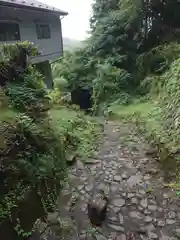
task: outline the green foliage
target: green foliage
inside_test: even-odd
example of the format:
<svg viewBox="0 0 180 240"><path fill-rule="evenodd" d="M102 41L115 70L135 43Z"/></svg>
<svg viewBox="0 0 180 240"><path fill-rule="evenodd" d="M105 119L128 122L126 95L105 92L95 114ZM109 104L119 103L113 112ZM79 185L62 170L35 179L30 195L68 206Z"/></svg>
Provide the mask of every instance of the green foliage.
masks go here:
<svg viewBox="0 0 180 240"><path fill-rule="evenodd" d="M25 72L27 68L28 63L27 61L27 57L30 56L38 55L38 51L36 47L31 43L26 41L27 42L23 42L12 44L6 44L0 45L0 86L3 86L10 82L11 82L16 79L19 78L19 75Z"/></svg>
<svg viewBox="0 0 180 240"><path fill-rule="evenodd" d="M148 75L156 74L160 74L166 70L168 70L167 69L173 61L179 57L180 49L180 44L176 43L177 42L173 42L171 43L160 45L150 50L149 52L141 54L137 59L137 64L139 77L141 78Z"/></svg>
<svg viewBox="0 0 180 240"><path fill-rule="evenodd" d="M155 1L127 0L112 0L108 1L100 0L96 0L93 5L93 13L90 21L91 29L91 35L89 39L86 43L86 48L75 51L76 52L66 53L64 58L60 59L54 66L55 78L59 78L63 77L68 83L70 91L80 87L87 88L94 87L94 93L95 107L105 101L109 101L109 96L113 93L114 100L123 94L129 94L136 95L137 92L143 94L148 92L151 87L155 89L158 84L158 78L153 75L159 75L167 69L172 61L176 59L179 53L179 47L178 43L179 39L179 4L178 0L171 2L166 0L162 2L161 0ZM130 77L122 77L122 72L125 72L130 74ZM105 72L109 71L110 78L107 73L102 77L99 72ZM121 71L118 84L116 72ZM170 12L175 12L174 18L170 17ZM102 71L103 65L107 69ZM153 89L153 94L158 94ZM114 93L115 86L118 87ZM142 80L147 77L143 83ZM156 81L152 81L154 77ZM127 79L124 81L121 79Z"/></svg>
<svg viewBox="0 0 180 240"><path fill-rule="evenodd" d="M53 90L49 92L50 103L51 102L53 104L59 104L61 102L62 94L59 89L60 88L54 88Z"/></svg>
<svg viewBox="0 0 180 240"><path fill-rule="evenodd" d="M159 96L159 103L163 111L163 125L169 137L168 138L169 145L174 147L175 149L179 149L179 138L180 134L179 129L180 125L179 124L179 117L180 119L179 112L180 112L179 108L180 102L179 103L180 95L179 72L180 68L180 59L177 59L177 60L173 62L169 70L164 73L161 77L162 86L161 89Z"/></svg>
<svg viewBox="0 0 180 240"><path fill-rule="evenodd" d="M129 14L127 14L128 9L124 9L118 1L109 2L109 6L113 4L113 9L108 10L106 14L101 12L98 14L95 13L95 15L93 18L98 18L92 22L95 22L90 43L90 49L94 55L104 61L104 59L114 66L130 70L131 65L132 67L133 61L137 47L136 46L136 41L134 33L131 30L132 26L135 30L135 27L130 20L129 16L132 16ZM95 9L97 5L101 5L101 8L104 3L97 1L94 6ZM105 5L102 7L105 8Z"/></svg>
<svg viewBox="0 0 180 240"><path fill-rule="evenodd" d="M100 64L98 67L96 80L95 78L93 82L94 97L93 95L94 101L94 108L96 109L102 101L103 102L111 102L117 99L120 92L123 92L128 91L129 85L130 80L131 82L131 75L127 72L124 70L114 67L111 65L107 63L103 64Z"/></svg>
<svg viewBox="0 0 180 240"><path fill-rule="evenodd" d="M96 64L97 60L90 57L88 51L87 53L87 49L80 49L74 52L67 52L63 58L59 59L59 61L54 64L53 67L53 73L55 78L61 78L65 79L68 83L69 90L73 90L79 87L86 87L92 86L92 81L95 75Z"/></svg>
<svg viewBox="0 0 180 240"><path fill-rule="evenodd" d="M15 120L12 125L6 124L2 125L1 137L4 137L4 142L8 143L1 150L1 155L10 160L8 162L2 161L4 169L12 169L15 174L19 174L24 178L24 181L31 183L31 186L39 182L43 179L53 178L57 180L62 178L65 165L64 166L65 157L63 151L63 144L61 141L61 136L56 134L53 130L49 121L41 123L35 123L31 118L24 114L19 114ZM11 158L13 154L13 160Z"/></svg>
<svg viewBox="0 0 180 240"><path fill-rule="evenodd" d="M2 84L0 96L0 142L1 168L5 177L5 181L1 190L0 203L0 219L2 223L8 217L14 219L19 213L22 202L29 200L24 198L27 193L35 191L35 195L39 196L44 205L44 211L52 210L56 203L57 198L66 174L66 163L65 146L63 140L63 136L59 131L58 133L54 130L52 122L48 114L49 106L50 108L48 93L44 87L43 76L37 71L35 67L29 66L24 65L24 60L29 52L26 52L22 60L20 57L20 63L23 67L14 74L4 76L4 71L1 71L1 84ZM19 63L19 58L22 52L18 53L18 51L25 47L27 51L34 51L29 42L12 45L6 45L2 48L4 52L1 52L3 64L7 70L12 69L17 67ZM21 227L22 219L17 218L15 228L18 234L24 237L28 237L32 231L24 231ZM42 204L37 202L37 205ZM24 226L27 224L23 222Z"/></svg>
<svg viewBox="0 0 180 240"><path fill-rule="evenodd" d="M66 91L68 88L68 83L66 79L62 77L59 77L58 79L58 75L55 79L54 77L54 88L56 88L60 90L61 91Z"/></svg>
<svg viewBox="0 0 180 240"><path fill-rule="evenodd" d="M97 148L99 140L101 136L101 134L102 128L100 123L98 122L92 117L85 116L77 110L76 111L68 109L62 108L58 108L60 109L52 109L50 112L51 118L52 116L52 121L54 128L57 132L61 133L63 137L64 145L66 146L66 150L67 158L72 157L72 155L79 156L85 162L87 158L92 156Z"/></svg>
<svg viewBox="0 0 180 240"><path fill-rule="evenodd" d="M1 44L0 47L0 61L7 61L12 60L16 57L17 57L21 49L24 48L29 56L35 56L39 54L38 51L37 47L32 43L27 41L23 41L25 42L20 42L13 44Z"/></svg>
<svg viewBox="0 0 180 240"><path fill-rule="evenodd" d="M30 67L27 72L20 76L19 75L19 79L16 80L16 82L9 83L5 88L5 92L9 99L11 105L17 109L22 112L27 112L27 113L35 116L36 114L38 115L42 112L46 110L47 108L48 101L46 97L47 93L44 87L43 81L43 77L35 68L31 67Z"/></svg>

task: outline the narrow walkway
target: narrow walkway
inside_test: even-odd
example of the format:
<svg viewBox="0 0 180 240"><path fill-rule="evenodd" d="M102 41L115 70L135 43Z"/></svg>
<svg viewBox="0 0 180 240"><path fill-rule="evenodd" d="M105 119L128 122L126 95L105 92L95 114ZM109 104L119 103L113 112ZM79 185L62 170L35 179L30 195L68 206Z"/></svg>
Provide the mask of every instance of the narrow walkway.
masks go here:
<svg viewBox="0 0 180 240"><path fill-rule="evenodd" d="M72 169L70 176L71 181L75 198L73 204L70 214L74 221L78 232L78 238L73 239L84 239L111 240L116 239L122 240L155 239L164 240L177 239L174 233L180 233L180 210L179 212L180 202L175 197L173 192L163 186L163 178L158 170L157 162L152 159L148 159L145 155L145 151L148 147L137 133L132 125L124 124L120 125L110 121L105 124L104 137L104 141L100 148L98 159L92 160L92 164L90 163L84 166L80 161ZM108 214L107 219L102 229L98 229L98 233L94 234L95 238L91 238L93 233L90 233L88 238L87 232L95 231L91 229L87 215L87 203L95 189L103 189L109 193L110 204L108 208ZM134 237L128 237L133 233Z"/></svg>

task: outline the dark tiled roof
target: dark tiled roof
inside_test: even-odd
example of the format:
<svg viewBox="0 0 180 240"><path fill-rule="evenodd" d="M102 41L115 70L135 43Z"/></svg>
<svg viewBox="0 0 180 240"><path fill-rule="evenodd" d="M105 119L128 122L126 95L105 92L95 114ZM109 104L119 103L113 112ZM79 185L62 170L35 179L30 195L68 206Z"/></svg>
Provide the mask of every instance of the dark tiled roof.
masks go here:
<svg viewBox="0 0 180 240"><path fill-rule="evenodd" d="M31 9L35 9L40 11L53 12L59 13L61 15L67 15L67 12L65 12L61 10L56 8L40 2L36 0L0 0L0 6L2 5L6 5L11 6L25 8Z"/></svg>

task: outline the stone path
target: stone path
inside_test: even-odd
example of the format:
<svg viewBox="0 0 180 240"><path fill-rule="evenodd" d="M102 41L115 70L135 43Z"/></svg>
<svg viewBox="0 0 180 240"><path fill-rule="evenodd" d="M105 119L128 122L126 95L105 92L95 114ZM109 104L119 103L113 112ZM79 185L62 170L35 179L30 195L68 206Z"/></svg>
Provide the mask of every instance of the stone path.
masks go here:
<svg viewBox="0 0 180 240"><path fill-rule="evenodd" d="M162 240L179 239L174 235L180 232L180 202L175 196L174 192L164 187L163 177L155 160L149 158L144 154L148 146L131 125L125 124L119 125L115 122L110 121L105 124L104 135L104 141L100 148L98 159L93 160L85 165L78 161L76 166L71 169L70 180L73 193L73 200L69 201L71 205L68 206L68 189L66 197L64 217L68 214L75 223L77 236L67 239L84 239L111 240L115 239L120 240L157 239ZM87 204L92 194L97 189L104 189L108 194L110 202L108 209L108 213L106 221L101 229L92 229L87 216Z"/></svg>

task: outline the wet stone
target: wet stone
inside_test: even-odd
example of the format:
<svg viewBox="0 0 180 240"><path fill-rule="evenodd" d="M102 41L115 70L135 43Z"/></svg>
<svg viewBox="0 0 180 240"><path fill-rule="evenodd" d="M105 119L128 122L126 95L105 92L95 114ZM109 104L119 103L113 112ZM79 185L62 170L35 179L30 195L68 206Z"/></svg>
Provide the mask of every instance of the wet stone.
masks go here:
<svg viewBox="0 0 180 240"><path fill-rule="evenodd" d="M146 215L150 215L152 213L147 210L148 209L143 210L142 208L144 214Z"/></svg>
<svg viewBox="0 0 180 240"><path fill-rule="evenodd" d="M124 197L126 197L127 194L124 192L120 194Z"/></svg>
<svg viewBox="0 0 180 240"><path fill-rule="evenodd" d="M99 235L95 235L95 239L98 240L107 240L107 238L102 235L98 234Z"/></svg>
<svg viewBox="0 0 180 240"><path fill-rule="evenodd" d="M135 196L136 195L132 193L128 193L127 197L130 199L131 198Z"/></svg>
<svg viewBox="0 0 180 240"><path fill-rule="evenodd" d="M138 204L138 199L134 198L132 198L131 201L132 204Z"/></svg>
<svg viewBox="0 0 180 240"><path fill-rule="evenodd" d="M166 219L166 223L167 225L171 225L175 223L175 220L171 219Z"/></svg>
<svg viewBox="0 0 180 240"><path fill-rule="evenodd" d="M119 232L124 232L124 228L120 226L112 224L108 224L108 226L114 230L115 230Z"/></svg>
<svg viewBox="0 0 180 240"><path fill-rule="evenodd" d="M84 185L79 185L77 188L79 191L83 189Z"/></svg>
<svg viewBox="0 0 180 240"><path fill-rule="evenodd" d="M150 232L149 231L148 235L150 239L158 239L158 235L156 233Z"/></svg>
<svg viewBox="0 0 180 240"><path fill-rule="evenodd" d="M79 192L83 195L85 195L87 193L83 190L82 190Z"/></svg>
<svg viewBox="0 0 180 240"><path fill-rule="evenodd" d="M130 212L129 216L132 218L138 219L142 219L141 213L136 211L131 211L133 212Z"/></svg>
<svg viewBox="0 0 180 240"><path fill-rule="evenodd" d="M157 221L157 226L162 227L166 226L165 225L165 221L161 220Z"/></svg>
<svg viewBox="0 0 180 240"><path fill-rule="evenodd" d="M156 211L157 210L157 206L155 205L149 205L148 208L150 211Z"/></svg>
<svg viewBox="0 0 180 240"><path fill-rule="evenodd" d="M108 216L108 221L111 222L117 222L117 217L115 216Z"/></svg>
<svg viewBox="0 0 180 240"><path fill-rule="evenodd" d="M144 220L147 224L148 223L152 222L152 217L148 216L146 216Z"/></svg>
<svg viewBox="0 0 180 240"><path fill-rule="evenodd" d="M119 221L121 225L124 224L124 218L122 214L119 214Z"/></svg>
<svg viewBox="0 0 180 240"><path fill-rule="evenodd" d="M113 202L114 205L120 207L124 206L125 204L125 200L120 198L119 199L115 199Z"/></svg>
<svg viewBox="0 0 180 240"><path fill-rule="evenodd" d="M138 205L138 209L139 211L143 211L145 209L143 207L139 206Z"/></svg>
<svg viewBox="0 0 180 240"><path fill-rule="evenodd" d="M144 207L142 208L147 208L148 204L148 200L146 199L144 199L140 201L140 206Z"/></svg>
<svg viewBox="0 0 180 240"><path fill-rule="evenodd" d="M83 204L81 208L83 212L86 212L87 210L87 204Z"/></svg>
<svg viewBox="0 0 180 240"><path fill-rule="evenodd" d="M85 200L85 199L84 195L83 195L79 198L83 201Z"/></svg>
<svg viewBox="0 0 180 240"><path fill-rule="evenodd" d="M100 183L97 187L98 190L104 190L105 186L105 184L104 183Z"/></svg>
<svg viewBox="0 0 180 240"><path fill-rule="evenodd" d="M168 199L169 198L168 194L164 193L163 196L164 199Z"/></svg>
<svg viewBox="0 0 180 240"><path fill-rule="evenodd" d="M168 200L163 200L162 205L165 206L166 206L168 202L166 201Z"/></svg>
<svg viewBox="0 0 180 240"><path fill-rule="evenodd" d="M89 192L93 189L93 184L91 184L87 186L86 185L85 189L88 193Z"/></svg>
<svg viewBox="0 0 180 240"><path fill-rule="evenodd" d="M125 173L122 174L122 179L124 180L128 179L128 175Z"/></svg>
<svg viewBox="0 0 180 240"><path fill-rule="evenodd" d="M137 185L140 180L141 180L141 176L137 174L135 175L130 177L127 181L128 185L132 187Z"/></svg>
<svg viewBox="0 0 180 240"><path fill-rule="evenodd" d="M151 199L150 202L149 200L150 205L156 205L156 202L155 201Z"/></svg>
<svg viewBox="0 0 180 240"><path fill-rule="evenodd" d="M143 190L139 190L139 194L144 195L145 195L146 192Z"/></svg>
<svg viewBox="0 0 180 240"><path fill-rule="evenodd" d="M121 176L117 175L114 177L114 181L119 182L122 180Z"/></svg>
<svg viewBox="0 0 180 240"><path fill-rule="evenodd" d="M167 214L169 219L174 219L176 217L176 213L171 211L172 212L170 212Z"/></svg>
<svg viewBox="0 0 180 240"><path fill-rule="evenodd" d="M175 234L180 234L180 228L176 228L175 232L177 233Z"/></svg>
<svg viewBox="0 0 180 240"><path fill-rule="evenodd" d="M131 152L130 147L119 146L120 150L117 149L120 135L118 136L119 133L112 133L111 122L110 123L105 130L105 144L100 151L100 156L96 158L102 160L90 165L81 166L81 164L73 169L74 175L70 177L72 184L79 196L84 201L76 201L76 206L72 210L73 215L77 213L78 217L81 215L79 220L86 221L82 218L87 218L87 224L78 229L79 233L84 229L85 230L81 237L90 240L90 238L85 236L90 223L87 217L87 207L88 199L93 191L93 185L96 189L105 191L106 186L108 186L107 196L109 197L110 202L107 211L107 225L111 228L103 229L97 228L98 231L90 234L93 239L100 240L131 240L126 235L125 230L132 231L133 227L137 228L137 239L149 240L151 239L168 240L172 239L167 235L172 234L171 230L177 226L179 229L178 222L175 226L176 215L178 215L178 210L176 213L176 208L180 207L180 205L170 201L170 197L166 193L166 189L164 189L160 192L156 191L156 182L151 180L151 173L145 169L149 169L149 159L145 160L140 151ZM142 151L144 146L141 146L141 141L136 141L137 151L140 147ZM149 195L147 190L147 189L153 186L155 190ZM121 131L121 135L125 134L130 133ZM118 142L112 142L113 139ZM82 213L78 215L78 211ZM113 137L113 134L118 135ZM159 177L157 180L160 183Z"/></svg>
<svg viewBox="0 0 180 240"><path fill-rule="evenodd" d="M113 240L117 238L118 233L114 232L111 232L109 235L108 240Z"/></svg>
<svg viewBox="0 0 180 240"><path fill-rule="evenodd" d="M82 181L86 181L88 178L85 176L81 176L81 178L80 178Z"/></svg>
<svg viewBox="0 0 180 240"><path fill-rule="evenodd" d="M158 208L158 211L162 213L163 212L163 208Z"/></svg>
<svg viewBox="0 0 180 240"><path fill-rule="evenodd" d="M120 207L114 207L113 210L115 213L118 213L120 209L118 208Z"/></svg>
<svg viewBox="0 0 180 240"><path fill-rule="evenodd" d="M145 175L144 178L145 181L150 179L152 177L149 175Z"/></svg>
<svg viewBox="0 0 180 240"><path fill-rule="evenodd" d="M116 184L112 184L111 186L111 190L112 192L116 192L118 189L118 185Z"/></svg>
<svg viewBox="0 0 180 240"><path fill-rule="evenodd" d="M123 234L121 235L120 236L120 240L126 240L126 236Z"/></svg>
<svg viewBox="0 0 180 240"><path fill-rule="evenodd" d="M108 207L109 211L112 211L114 213L118 213L120 210L120 208L118 207L113 206L115 205L109 205Z"/></svg>

